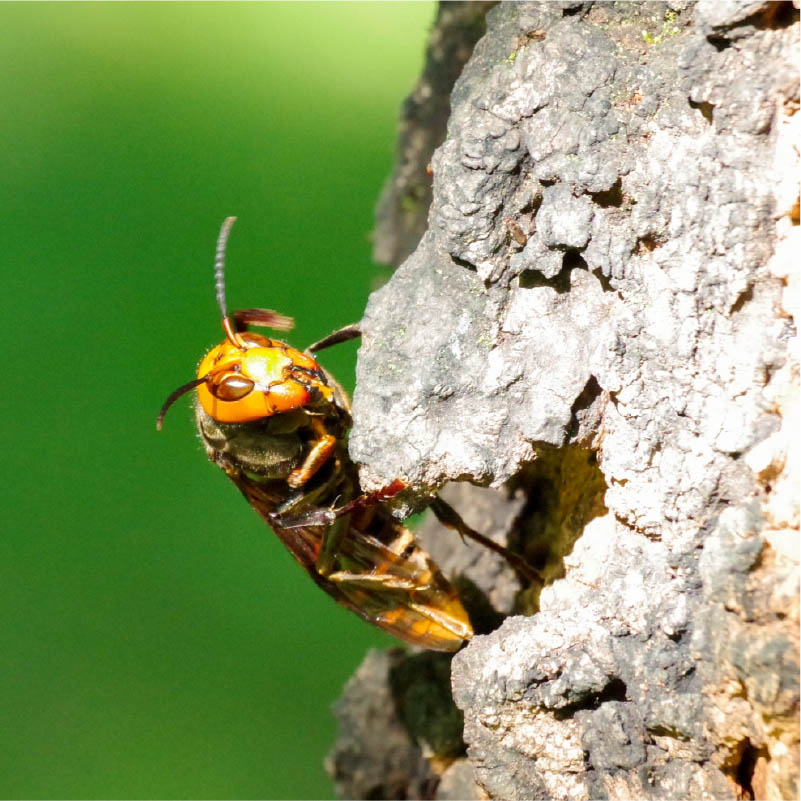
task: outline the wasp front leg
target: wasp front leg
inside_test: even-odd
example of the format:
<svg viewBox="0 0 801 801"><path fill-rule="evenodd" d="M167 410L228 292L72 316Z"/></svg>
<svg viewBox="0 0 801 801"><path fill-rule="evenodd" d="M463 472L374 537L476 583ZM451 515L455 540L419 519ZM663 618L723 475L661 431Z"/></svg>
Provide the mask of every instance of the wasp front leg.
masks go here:
<svg viewBox="0 0 801 801"><path fill-rule="evenodd" d="M337 442L336 437L328 433L322 421L313 417L311 422L314 433L317 438L306 456L302 465L291 472L286 480L291 488L299 488L308 482L327 461L335 449Z"/></svg>

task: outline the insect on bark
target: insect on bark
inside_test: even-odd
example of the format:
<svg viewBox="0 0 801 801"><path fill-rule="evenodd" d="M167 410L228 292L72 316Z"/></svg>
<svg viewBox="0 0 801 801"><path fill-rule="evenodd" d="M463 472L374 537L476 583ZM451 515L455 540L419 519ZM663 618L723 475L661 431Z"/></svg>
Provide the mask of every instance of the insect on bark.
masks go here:
<svg viewBox="0 0 801 801"><path fill-rule="evenodd" d="M288 331L293 320L268 309L245 309L228 314L225 297L224 266L226 244L235 217L225 219L218 239L215 264L216 291L226 339L203 357L195 379L176 389L165 401L156 424L160 430L166 411L181 395L196 391L195 420L210 460L223 470L315 583L342 605L374 625L407 642L433 650L456 651L473 635L470 620L454 588L406 528L391 515L384 503L406 487L399 479L378 492L361 493L356 467L347 453L347 436L351 423L349 398L336 381L311 355L326 347L360 335L357 325L346 327L301 352L282 342L248 330L249 325ZM437 498L432 507L445 524L502 553L503 549L467 527L448 505Z"/></svg>

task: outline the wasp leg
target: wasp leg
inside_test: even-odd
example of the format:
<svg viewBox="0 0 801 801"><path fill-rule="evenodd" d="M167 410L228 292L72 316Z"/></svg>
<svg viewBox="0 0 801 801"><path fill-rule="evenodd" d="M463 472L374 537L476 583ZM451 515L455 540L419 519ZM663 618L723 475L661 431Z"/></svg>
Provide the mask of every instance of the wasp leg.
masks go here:
<svg viewBox="0 0 801 801"><path fill-rule="evenodd" d="M303 464L288 475L287 482L291 488L301 487L311 479L328 459L334 451L337 441L335 437L327 432L322 422L317 418L311 418L311 423L317 439L304 460Z"/></svg>
<svg viewBox="0 0 801 801"><path fill-rule="evenodd" d="M497 543L468 526L457 512L439 496L435 496L429 507L440 522L446 527L456 531L463 538L470 538L503 557L511 566L529 581L542 580L539 572L518 555L513 553L503 546Z"/></svg>
<svg viewBox="0 0 801 801"><path fill-rule="evenodd" d="M314 488L302 487L294 491L281 503L276 506L270 516L273 523L285 527L293 527L284 523L290 523L298 515L293 514L300 508L315 510L319 508L319 502L324 498L330 498L334 493L347 491L342 488L336 466L330 476L321 483L317 483Z"/></svg>
<svg viewBox="0 0 801 801"><path fill-rule="evenodd" d="M339 518L323 535L322 546L316 562L316 569L329 580L369 589L378 587L386 590L425 591L431 587L431 582L418 580L424 576L431 577L430 571L424 574L415 570L414 577L391 572L397 558L403 559L407 549L415 549L414 537L408 529L389 546L376 543L380 549L386 551L386 558L377 560L371 567L370 572L356 572L347 569L333 570L342 540L347 535L351 522L351 516Z"/></svg>
<svg viewBox="0 0 801 801"><path fill-rule="evenodd" d="M361 336L361 332L358 322L344 327L338 330L309 346L305 352L308 354L315 353L329 347Z"/></svg>
<svg viewBox="0 0 801 801"><path fill-rule="evenodd" d="M368 589L379 587L383 589L412 590L421 591L429 588L430 584L420 584L408 578L387 574L371 574L354 573L346 571L338 571L323 575L328 579L335 582L355 585Z"/></svg>
<svg viewBox="0 0 801 801"><path fill-rule="evenodd" d="M306 499L306 495L302 490L298 490L291 495L274 510L271 515L271 519L278 524L282 526L285 521L290 519L289 514Z"/></svg>
<svg viewBox="0 0 801 801"><path fill-rule="evenodd" d="M285 528L297 528L315 525L330 525L339 518L357 511L361 511L390 499L407 486L401 479L397 479L386 487L370 493L363 494L340 507L334 508L322 508L314 509L305 514L293 518L280 520L280 525Z"/></svg>
<svg viewBox="0 0 801 801"><path fill-rule="evenodd" d="M366 587L379 585L395 589L423 589L428 585L419 585L402 578L383 574L390 564L377 565L370 574L362 574L344 570L335 570L338 555L340 554L342 542L350 530L351 522L349 511L343 511L345 507L336 510L320 508L311 510L305 514L295 517L283 517L279 514L275 514L270 518L274 524L284 529L301 528L312 526L326 526L321 536L320 545L315 562L315 569L320 575L333 581L352 583L359 583Z"/></svg>
<svg viewBox="0 0 801 801"><path fill-rule="evenodd" d="M284 529L303 528L314 526L324 526L320 548L315 563L315 568L320 575L335 581L361 582L365 586L374 586L380 584L388 588L401 589L424 589L427 585L403 584L401 579L390 576L381 577L385 572L378 565L369 578L346 571L333 571L342 541L349 531L351 523L350 515L381 503L401 491L405 486L404 482L397 480L387 487L372 493L366 493L338 508L313 508L303 514L293 517L287 517L275 513L271 519L274 524Z"/></svg>
<svg viewBox="0 0 801 801"><path fill-rule="evenodd" d="M325 529L321 538L320 548L315 563L315 570L322 576L329 578L333 573L341 543L349 530L350 522L347 518L341 518Z"/></svg>

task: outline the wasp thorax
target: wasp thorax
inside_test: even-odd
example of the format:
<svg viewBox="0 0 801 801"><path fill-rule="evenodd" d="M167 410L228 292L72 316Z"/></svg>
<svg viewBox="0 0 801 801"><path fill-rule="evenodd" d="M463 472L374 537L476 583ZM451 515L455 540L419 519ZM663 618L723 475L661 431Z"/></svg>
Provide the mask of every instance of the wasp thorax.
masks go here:
<svg viewBox="0 0 801 801"><path fill-rule="evenodd" d="M242 424L221 423L208 414L201 405L197 402L195 412L199 432L209 454L217 461L222 458L238 469L260 475L265 479L286 479L302 460L306 444L301 432L308 422L303 412L292 412L265 420Z"/></svg>

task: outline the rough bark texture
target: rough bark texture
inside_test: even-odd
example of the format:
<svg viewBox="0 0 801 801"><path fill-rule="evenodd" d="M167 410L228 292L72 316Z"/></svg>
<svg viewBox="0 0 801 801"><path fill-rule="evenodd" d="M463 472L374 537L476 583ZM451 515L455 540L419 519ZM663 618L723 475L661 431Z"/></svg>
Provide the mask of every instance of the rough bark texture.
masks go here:
<svg viewBox="0 0 801 801"><path fill-rule="evenodd" d="M798 668L798 252L798 12L791 3L705 1L697 3L503 3L488 13L487 29L453 90L447 139L433 157L433 198L426 232L417 248L367 306L359 356L351 449L366 487L380 487L401 475L412 488L398 505L403 514L448 482L462 482L451 499L471 524L520 549L540 571L543 580L523 589L510 569L474 548L452 551L452 535L424 531L425 544L448 570L461 574L481 632L453 661L453 697L463 713L467 760L425 746L443 798L482 798L798 798ZM377 739L367 737L360 757L369 763ZM363 796L341 773L340 793ZM418 727L407 743L426 741L417 713ZM490 604L510 617L497 627ZM377 785L371 797L398 795Z"/></svg>
<svg viewBox="0 0 801 801"><path fill-rule="evenodd" d="M450 94L477 41L485 32L485 14L497 1L490 2L453 2L441 3L427 43L424 71L412 92L405 100L401 113L395 169L383 190L376 211L373 257L377 263L397 266L415 249L425 230L427 217L432 197L432 179L429 167L434 149L444 141L450 108Z"/></svg>

